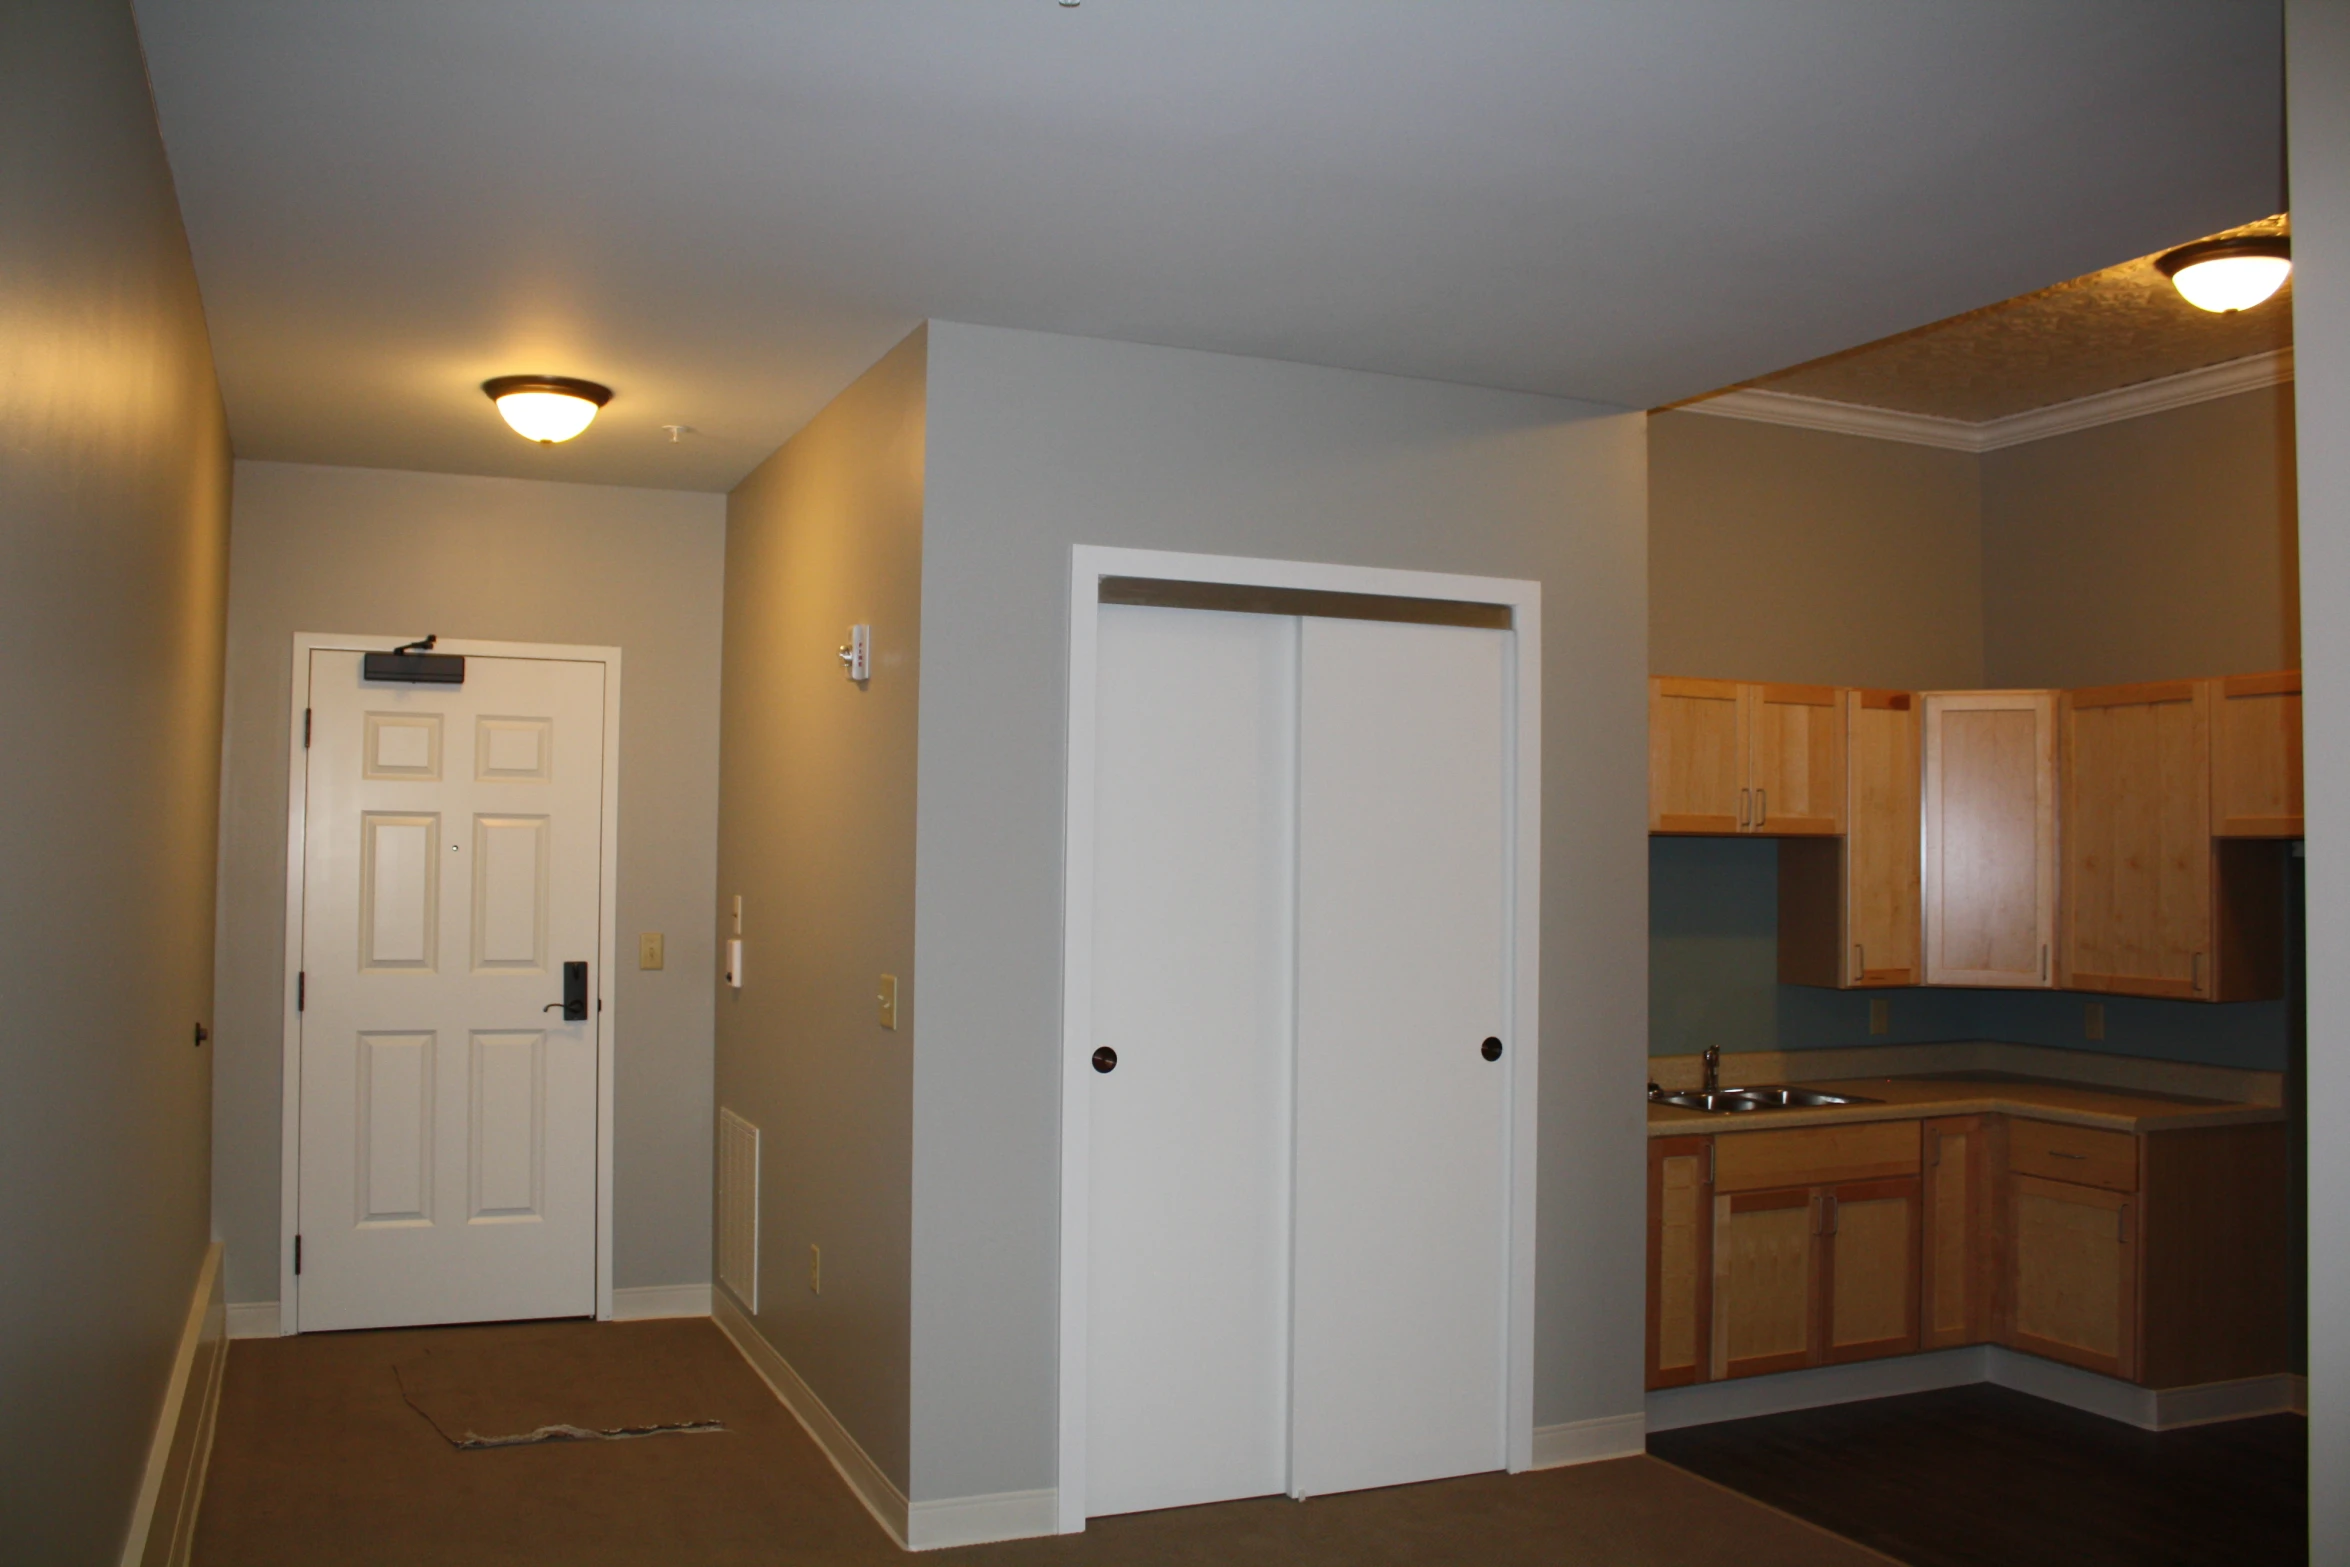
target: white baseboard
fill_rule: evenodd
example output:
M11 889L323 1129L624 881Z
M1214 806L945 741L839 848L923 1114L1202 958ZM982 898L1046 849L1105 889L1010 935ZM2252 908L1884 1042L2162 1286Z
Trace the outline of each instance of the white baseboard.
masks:
M1653 1432L1990 1381L1983 1347L1977 1346L1651 1391L1646 1398L1646 1430Z
M183 1567L190 1560L196 1519L211 1450L227 1356L227 1309L222 1296L223 1243L210 1244L199 1270L122 1555L122 1567Z
M908 1540L912 1550L924 1550L1053 1535L1057 1529L1057 1490L1049 1488L911 1503Z
M907 1549L909 1545L909 1501L776 1349L770 1345L726 1293L712 1293L712 1314L716 1323L806 1431L855 1494L896 1543Z
M611 1320L620 1321L683 1317L706 1317L712 1315L712 1288L708 1283L617 1288L611 1291Z
M1652 1432L1986 1382L2149 1431L2161 1431L2273 1413L2306 1411L2306 1379L2285 1373L2158 1391L2000 1346L1984 1345L1663 1390L1646 1395L1646 1429ZM1538 1452L1544 1433L1536 1432Z
M1544 1469L1639 1455L1645 1451L1646 1417L1643 1412L1535 1427L1533 1431L1531 1469Z
M227 1330L230 1339L274 1338L281 1335L280 1308L276 1300L244 1303L232 1303L226 1306Z

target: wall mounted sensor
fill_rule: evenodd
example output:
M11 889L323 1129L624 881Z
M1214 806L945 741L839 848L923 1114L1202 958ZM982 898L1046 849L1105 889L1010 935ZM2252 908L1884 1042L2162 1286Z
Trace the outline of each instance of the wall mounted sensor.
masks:
M870 679L870 659L871 625L859 623L849 628L849 641L836 651L849 680L862 684Z

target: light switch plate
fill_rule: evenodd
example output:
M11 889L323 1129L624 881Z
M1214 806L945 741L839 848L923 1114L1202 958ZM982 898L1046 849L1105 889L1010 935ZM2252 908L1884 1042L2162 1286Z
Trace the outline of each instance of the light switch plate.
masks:
M659 970L665 968L665 948L663 932L646 932L639 935L639 965L641 970Z
M877 992L878 1020L882 1028L892 1030L897 1029L898 1005L898 982L896 976L882 973L879 977Z

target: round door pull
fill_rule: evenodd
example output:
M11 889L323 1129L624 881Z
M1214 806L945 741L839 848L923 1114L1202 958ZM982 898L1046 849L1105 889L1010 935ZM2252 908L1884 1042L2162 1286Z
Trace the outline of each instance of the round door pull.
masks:
M1114 1070L1118 1061L1117 1053L1112 1047L1102 1046L1093 1051L1091 1062L1097 1072L1106 1074Z
M1487 1062L1499 1060L1503 1052L1503 1045L1498 1037L1489 1036L1482 1043L1480 1053Z

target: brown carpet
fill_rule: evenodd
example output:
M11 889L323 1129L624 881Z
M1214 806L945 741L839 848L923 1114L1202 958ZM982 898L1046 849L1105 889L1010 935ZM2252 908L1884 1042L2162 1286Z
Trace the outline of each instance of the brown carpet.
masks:
M710 1322L697 1319L623 1324L543 1323L302 1336L233 1344L194 1556L198 1567L777 1567L880 1567L906 1561L786 1411ZM937 1567L1393 1567L1444 1562L1497 1567L1880 1567L1886 1559L1666 1465L1643 1457L1511 1477L1493 1475L1293 1502L1276 1498L1098 1520L1082 1535L923 1553ZM458 1450L405 1400L394 1368L427 1352L570 1358L574 1385L629 1377L631 1366L657 1359L697 1391L691 1405L728 1429L692 1437Z
M633 1334L630 1354L584 1364L572 1333L542 1333L440 1340L393 1367L406 1402L455 1446L470 1449L552 1440L615 1439L667 1434L704 1434L724 1429L709 1412L722 1399L711 1364L692 1335Z

